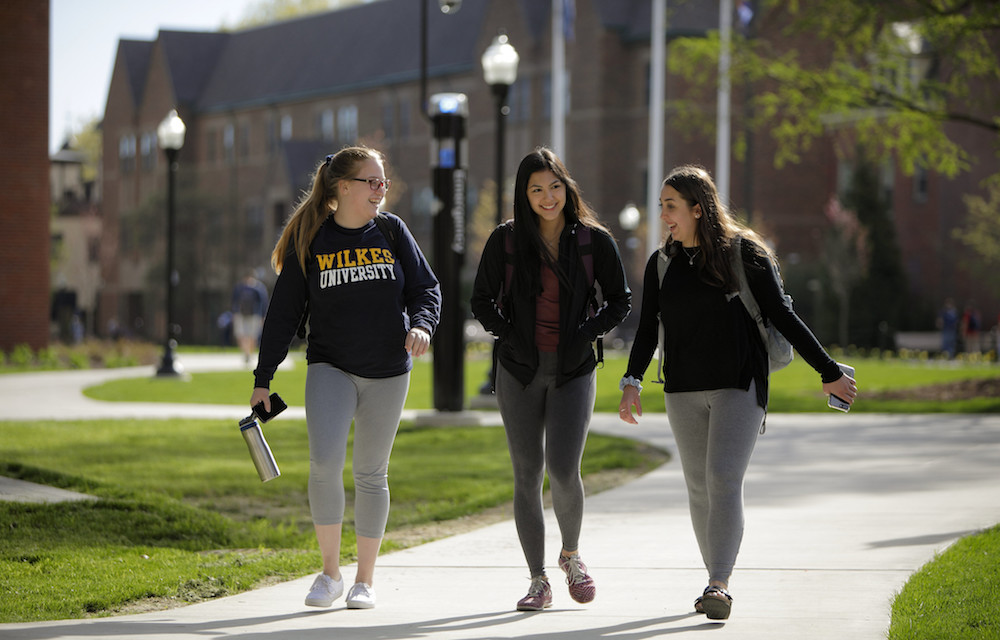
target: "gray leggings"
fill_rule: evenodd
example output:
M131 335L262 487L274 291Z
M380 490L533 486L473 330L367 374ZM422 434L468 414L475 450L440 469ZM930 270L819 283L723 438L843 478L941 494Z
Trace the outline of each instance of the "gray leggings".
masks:
M389 509L388 464L408 388L410 373L383 379L364 378L350 374L325 363L308 364L305 392L305 403L310 452L309 501L314 525L329 525L342 524L346 500L343 477L349 431L353 420L355 425L352 467L355 486L355 526L357 535L380 539L384 533Z
M570 380L560 387L555 387L556 354L542 352L536 377L526 388L502 366L498 366L496 385L498 405L505 428L514 475L514 516L520 542L532 577L544 574L544 524L542 490L546 467L548 472L553 506L565 551L577 551L584 507L584 490L580 474L580 466L596 394L596 372Z
M752 382L749 390L729 389L665 394L666 411L677 445L688 491L690 511L695 534L710 580L719 580L728 584L741 543L744 529L743 498L744 478L764 416L764 410L757 405L755 386Z

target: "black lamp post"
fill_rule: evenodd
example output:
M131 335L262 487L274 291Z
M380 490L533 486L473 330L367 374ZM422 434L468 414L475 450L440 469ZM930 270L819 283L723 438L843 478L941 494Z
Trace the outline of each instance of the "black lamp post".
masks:
M519 56L513 46L509 44L507 34L499 33L483 54L481 60L485 82L489 85L496 99L496 160L495 164L496 180L496 224L501 224L504 218L503 198L504 168L505 116L510 112L506 102L509 89L516 80ZM491 366L488 379L480 388L480 396L488 396L494 387L496 374L495 369ZM491 361L496 362L495 356Z
M516 81L519 56L513 46L509 44L507 35L502 33L496 36L481 58L484 78L496 98L497 109L496 114L496 217L497 224L503 223L503 199L505 123L505 117L509 112L506 100L510 86Z
M181 376L183 369L175 359L174 354L176 343L174 336L173 295L175 281L174 266L174 236L176 159L178 152L183 146L186 128L176 110L172 110L157 128L158 145L164 150L168 162L167 211L166 286L166 326L163 359L156 373L157 376Z
M427 0L420 0L420 19L421 39L420 62L420 109L426 118L430 119L429 106L427 96L428 39L428 21ZM462 0L437 0L441 12L445 14L451 14L456 12L461 8Z

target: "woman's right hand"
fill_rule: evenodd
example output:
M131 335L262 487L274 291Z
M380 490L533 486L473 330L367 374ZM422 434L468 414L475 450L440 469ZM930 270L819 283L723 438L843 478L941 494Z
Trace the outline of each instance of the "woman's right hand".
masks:
M622 397L619 407L619 416L622 421L631 424L639 424L636 418L632 413L632 407L635 406L637 416L642 416L641 398L638 389L634 386L630 385L626 385L623 390Z
M269 388L255 387L252 394L250 402L251 411L260 401L264 403L265 412L270 412L271 408L270 403Z

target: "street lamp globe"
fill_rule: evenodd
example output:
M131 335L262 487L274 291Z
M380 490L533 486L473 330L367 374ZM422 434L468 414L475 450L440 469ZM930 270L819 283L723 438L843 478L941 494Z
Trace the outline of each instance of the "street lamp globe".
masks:
M491 44L482 55L481 61L485 82L491 86L501 85L508 87L516 81L519 56L513 46L509 44L507 34L501 34L496 36Z
M639 225L641 218L641 214L637 207L632 202L628 202L619 215L619 222L622 229L630 232L635 230Z
M186 126L175 110L171 110L163 121L158 125L157 132L157 137L160 148L166 151L176 151L183 147L186 130Z

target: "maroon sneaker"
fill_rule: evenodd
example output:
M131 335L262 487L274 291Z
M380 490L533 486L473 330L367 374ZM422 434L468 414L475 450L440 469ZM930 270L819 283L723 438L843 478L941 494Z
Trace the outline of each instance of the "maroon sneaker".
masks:
M569 592L574 601L580 603L588 603L595 599L596 591L594 582L587 572L587 568L577 553L570 556L560 555L558 565L567 575L566 581L569 587Z
M517 606L517 611L539 611L552 606L552 591L546 576L540 575L532 578L528 593L525 597L518 601Z

